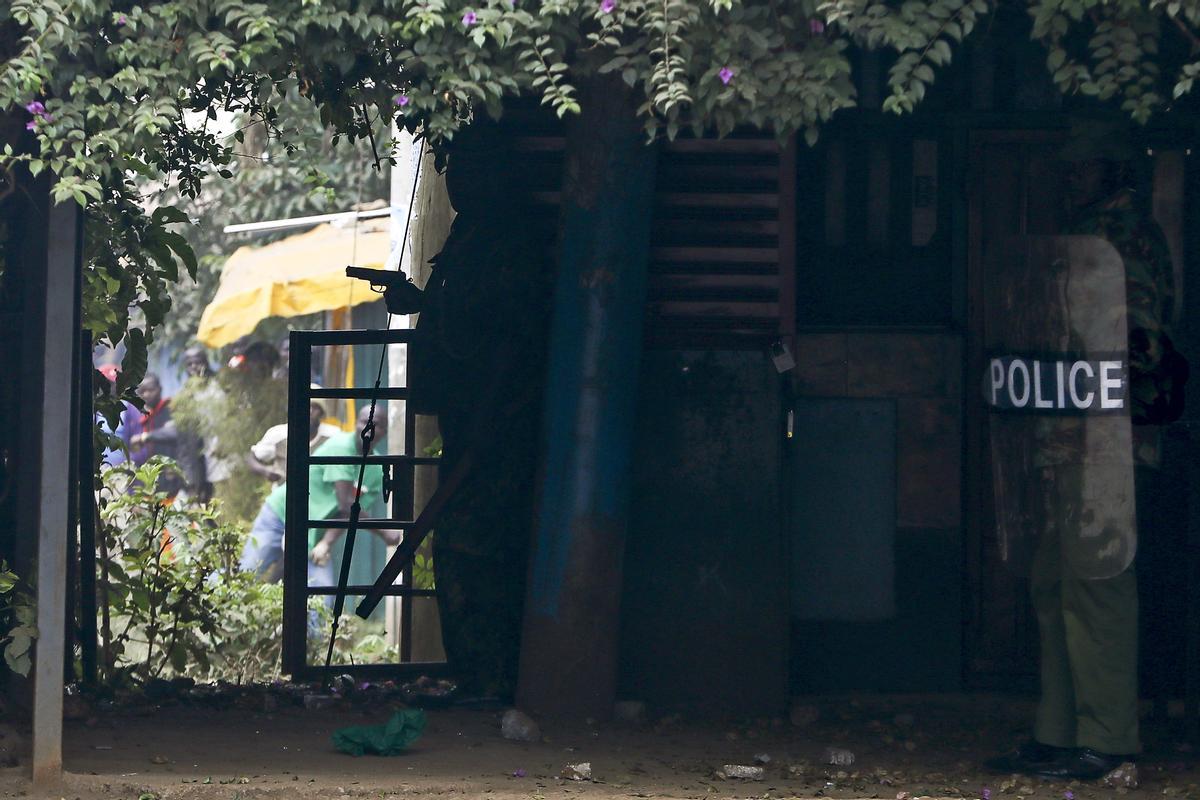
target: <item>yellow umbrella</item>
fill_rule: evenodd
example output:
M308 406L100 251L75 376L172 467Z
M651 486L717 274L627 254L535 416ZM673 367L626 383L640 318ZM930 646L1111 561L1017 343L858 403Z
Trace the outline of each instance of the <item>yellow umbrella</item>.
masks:
M386 224L360 222L357 227L326 224L261 247L241 247L226 261L216 295L202 314L197 337L202 343L214 348L226 345L252 332L260 320L273 316L288 317L348 307L380 299L364 282L346 277L343 271L348 264L382 269L389 254L390 239Z

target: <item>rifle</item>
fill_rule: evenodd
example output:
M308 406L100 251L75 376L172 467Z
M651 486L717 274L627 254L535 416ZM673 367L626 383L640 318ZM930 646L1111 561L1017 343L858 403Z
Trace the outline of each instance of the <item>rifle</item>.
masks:
M405 315L419 312L422 305L423 293L401 270L379 270L349 266L345 268L347 277L368 281L374 290L382 290L389 314Z

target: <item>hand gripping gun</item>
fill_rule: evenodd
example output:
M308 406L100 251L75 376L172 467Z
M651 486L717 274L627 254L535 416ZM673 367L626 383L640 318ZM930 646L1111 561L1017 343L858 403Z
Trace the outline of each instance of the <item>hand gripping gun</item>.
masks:
M400 270L381 270L349 266L345 268L347 277L368 281L374 290L382 291L389 314L406 315L420 312L424 293Z

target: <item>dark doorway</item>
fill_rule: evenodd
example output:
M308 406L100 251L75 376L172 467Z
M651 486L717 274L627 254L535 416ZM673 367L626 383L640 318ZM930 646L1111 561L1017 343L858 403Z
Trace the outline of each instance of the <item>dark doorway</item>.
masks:
M987 418L981 398L972 388L984 371L983 314L991 251L1007 236L1054 235L1062 228L1064 208L1056 153L1065 137L1058 131L1001 131L976 133L972 138L968 176L969 196L969 236L966 422L967 590L966 675L968 684L982 687L1032 685L1037 655L1037 633L1029 602L1027 581L1014 575L1001 563L996 540Z

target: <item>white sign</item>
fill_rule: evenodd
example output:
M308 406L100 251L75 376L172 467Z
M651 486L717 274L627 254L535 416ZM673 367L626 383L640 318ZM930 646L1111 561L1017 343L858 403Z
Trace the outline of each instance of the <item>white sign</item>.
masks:
M994 409L1042 414L1073 414L1120 413L1126 410L1128 374L1125 359L1118 357L1096 360L1064 358L1033 358L1010 356L990 358L984 381L985 400Z

